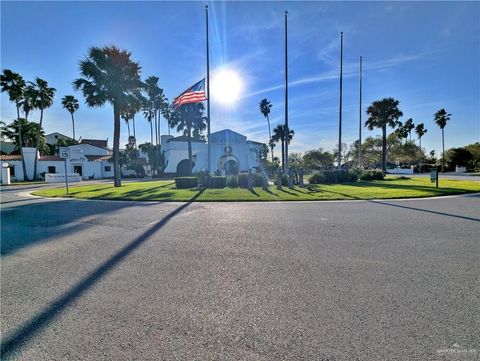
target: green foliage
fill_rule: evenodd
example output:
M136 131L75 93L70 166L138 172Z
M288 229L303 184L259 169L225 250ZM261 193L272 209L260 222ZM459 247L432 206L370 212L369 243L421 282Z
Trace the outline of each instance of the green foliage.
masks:
M194 188L198 187L198 177L176 177L175 180L175 184L177 188L181 189Z
M144 178L145 176L145 170L143 166L139 164L136 164L134 169L138 178Z
M454 170L456 165L457 166L471 168L473 157L471 152L464 148L453 148L446 151L447 169Z
M263 175L260 173L255 173L253 176L253 186L256 187L262 187L263 185Z
M212 188L224 188L226 185L227 177L225 176L211 176L209 180L209 186Z
M226 177L226 186L232 188L237 188L238 186L237 176L235 175L231 175Z
M359 176L357 171L323 171L319 172L313 174L309 179L309 184L328 184L345 183L356 182Z
M381 170L364 170L359 173L359 179L363 181L382 180L384 180L385 176L385 173Z
M304 167L310 170L321 170L332 169L334 165L334 156L332 153L325 151L324 152L322 148L318 148L320 149L307 151L303 157Z
M11 139L18 149L20 142L20 131L22 135L22 147L35 147L36 145L37 139L39 139L39 150L41 154L50 154L51 152L49 148L46 143L45 134L43 130L38 123L34 122L28 122L25 118L20 118L15 120L3 129L2 135L9 139Z
M245 172L240 172L237 177L237 179L238 187L245 188L249 187L248 186L248 183L249 173Z
M288 176L284 174L281 179L282 179L282 186L288 186ZM277 174L274 179L274 184L277 185Z

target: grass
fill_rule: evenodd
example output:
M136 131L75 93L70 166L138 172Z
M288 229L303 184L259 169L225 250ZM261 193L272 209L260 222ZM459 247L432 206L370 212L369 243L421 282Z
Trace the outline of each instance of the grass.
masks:
M280 191L274 186L270 186L268 192L256 187L251 191L244 189L237 188L207 189L202 192L196 189L176 189L174 181L160 181L124 183L121 188L114 188L112 184L100 184L84 186L71 187L68 197L83 199L131 200L140 201L223 201L295 201L369 199L411 198L436 196L476 192L480 192L480 182L459 180L440 180L438 189L426 178L401 179L400 177L390 177L382 181L361 182L331 185L312 185L305 188L296 187L292 190L285 187ZM47 197L66 197L65 188L52 188L37 191L32 194Z

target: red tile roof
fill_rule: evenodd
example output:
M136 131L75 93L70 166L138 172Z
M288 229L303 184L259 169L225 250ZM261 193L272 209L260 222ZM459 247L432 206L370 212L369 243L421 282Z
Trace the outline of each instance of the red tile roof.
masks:
M13 154L7 155L2 155L4 154L0 155L0 160L3 161L8 161L8 160L12 161L17 160L21 160L21 155L11 155Z
M89 144L93 146L104 148L107 148L108 144L108 140L87 139L81 139L79 143L82 144Z
M86 158L90 161L95 161L110 160L112 157L112 155L85 155Z
M39 158L39 161L63 161L63 158L58 157L60 156L53 155L49 155L47 156L43 156Z

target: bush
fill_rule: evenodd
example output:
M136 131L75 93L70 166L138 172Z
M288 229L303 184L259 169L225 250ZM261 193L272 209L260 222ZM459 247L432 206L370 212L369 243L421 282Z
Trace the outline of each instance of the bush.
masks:
M358 181L359 176L357 171L324 171L322 172L314 173L309 179L309 184L328 184L345 183L354 182Z
M282 186L288 186L288 175L282 175ZM275 174L274 181L275 186L277 183L278 176L276 175Z
M199 179L199 185L202 187L208 187L210 183L210 175L208 171L206 170L201 170L195 174Z
M193 188L194 188L198 187L198 178L196 177L176 177L175 180L176 187L180 189Z
M229 187L234 188L238 187L237 176L230 175L232 176L226 176L226 186Z
M244 188L248 188L248 181L249 173L245 172L240 172L242 173L239 173L237 178L238 186L239 187Z
M379 170L364 170L360 175L360 180L365 181L379 180L383 180L385 177L383 171Z
M145 176L145 170L143 166L139 164L138 163L135 167L136 176L139 178L144 178Z
M263 185L263 175L260 173L255 173L254 175L253 182L253 186L256 187L262 187Z
M227 177L223 176L211 176L209 179L209 186L212 188L223 188L227 185L226 184Z

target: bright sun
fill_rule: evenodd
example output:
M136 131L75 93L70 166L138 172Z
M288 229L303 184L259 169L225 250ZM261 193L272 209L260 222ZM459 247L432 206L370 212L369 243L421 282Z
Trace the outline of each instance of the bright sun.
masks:
M214 73L211 81L211 85L212 99L221 103L225 105L231 105L235 103L239 98L241 94L243 87L243 83L238 73L233 70L229 69L221 69Z

